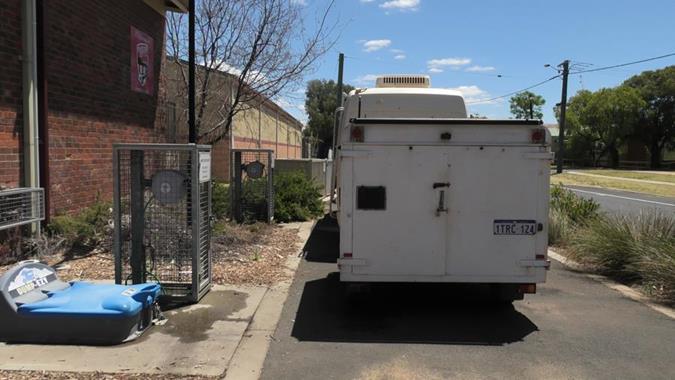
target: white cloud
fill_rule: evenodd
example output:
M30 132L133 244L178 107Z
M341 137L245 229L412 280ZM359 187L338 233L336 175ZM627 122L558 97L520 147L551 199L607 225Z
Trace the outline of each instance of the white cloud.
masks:
M488 92L475 85L464 85L448 89L453 90L460 92L464 98L466 103L491 104L498 103L495 100L487 101L491 96Z
M394 56L394 59L397 60L402 60L406 59L406 55L404 54L398 54Z
M403 54L404 52L404 50L400 49L390 49L390 52L396 54Z
M368 74L357 77L353 81L356 85L360 85L365 86L373 84L374 81L381 75L373 74Z
M471 72L487 72L496 70L495 67L491 66L483 66L475 65L470 67L469 67L464 71Z
M291 0L291 3L302 6L306 6L307 5L307 1L305 0Z
M467 58L458 58L450 58L432 59L427 62L429 72L434 73L438 73L442 72L445 68L449 67L453 69L457 69L461 66L467 65L471 63L471 59Z
M360 0L361 3L370 3L376 0Z
M412 11L417 10L420 4L420 0L390 0L384 2L379 5L380 8L387 9L410 10Z
M392 41L388 39L381 39L377 40L372 40L362 41L363 45L364 51L369 52L371 52L379 50L387 47L390 46Z

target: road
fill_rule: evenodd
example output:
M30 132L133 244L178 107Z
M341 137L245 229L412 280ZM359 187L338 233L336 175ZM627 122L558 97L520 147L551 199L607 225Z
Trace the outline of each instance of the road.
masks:
M586 198L591 198L597 201L600 205L601 209L607 212L614 213L633 214L648 210L658 210L665 213L675 213L675 199L632 192L608 189L592 187L574 186L566 185L565 187Z
M316 227L305 248L306 256L298 269L263 368L262 379L336 379L533 378L586 378L609 379L633 378L666 379L675 374L675 321L639 303L630 300L583 274L568 270L554 262L547 283L539 287L538 293L515 303L513 307L498 307L489 303L483 289L443 285L392 285L376 288L359 303L349 303L341 295L336 269L337 233L331 224L323 221Z

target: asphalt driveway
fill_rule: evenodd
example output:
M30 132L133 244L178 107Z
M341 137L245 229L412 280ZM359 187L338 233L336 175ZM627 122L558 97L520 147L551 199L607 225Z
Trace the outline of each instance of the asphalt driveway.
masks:
M337 229L327 219L318 224L306 246L306 257L298 269L263 368L263 379L452 378L650 378L671 378L675 372L675 321L639 303L632 301L581 273L573 272L554 262L547 283L539 288L538 293L503 309L490 303L487 292L479 287L440 285L397 285L376 287L358 302L350 302L342 297L336 269L337 245Z

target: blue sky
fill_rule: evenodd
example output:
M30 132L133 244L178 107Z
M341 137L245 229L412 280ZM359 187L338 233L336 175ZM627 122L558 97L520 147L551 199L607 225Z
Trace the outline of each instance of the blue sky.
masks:
M592 64L591 69L675 52L675 0L569 0L563 1L515 0L337 0L331 21L338 23L339 38L334 48L320 61L306 79L335 79L337 75L337 57L339 52L345 53L345 82L358 87L372 87L374 75L394 73L417 73L430 75L433 87L461 89L469 103L515 91L556 75L555 71L543 64L556 65L566 59L578 64ZM675 56L654 61L606 71L571 76L569 82L569 97L581 88L590 90L617 85L629 77L642 71L675 64ZM555 123L552 108L560 100L561 80L554 80L532 90L545 97L544 122ZM507 99L469 105L469 111L493 118L508 118L510 114ZM329 0L294 0L303 6L308 20L314 20L318 11L326 6ZM302 110L303 99L293 97L286 108L298 118L307 120Z

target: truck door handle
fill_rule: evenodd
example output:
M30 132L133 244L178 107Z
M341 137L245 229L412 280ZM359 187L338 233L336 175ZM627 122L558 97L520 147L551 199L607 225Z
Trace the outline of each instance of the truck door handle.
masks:
M438 206L436 210L436 216L440 216L440 214L444 212L447 214L448 210L445 206L445 202L444 198L445 192L444 190L441 190L439 194L439 199Z
M448 182L445 183L437 182L433 184L433 189L435 189L443 187L450 187L450 183Z

